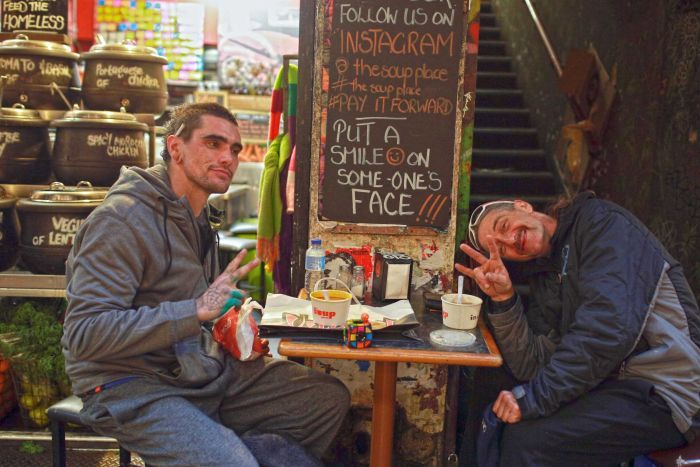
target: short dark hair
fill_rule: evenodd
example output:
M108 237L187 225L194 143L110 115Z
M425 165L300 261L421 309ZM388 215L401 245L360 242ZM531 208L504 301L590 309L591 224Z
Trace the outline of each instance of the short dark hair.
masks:
M189 141L194 130L200 128L202 116L209 115L227 120L238 127L238 123L235 117L227 108L216 103L195 103L193 104L183 104L173 109L169 120L165 125L165 132L163 136L163 140L164 146L162 150L161 155L164 161L169 162L171 157L167 147L167 140L170 135L174 135L182 137L185 141Z

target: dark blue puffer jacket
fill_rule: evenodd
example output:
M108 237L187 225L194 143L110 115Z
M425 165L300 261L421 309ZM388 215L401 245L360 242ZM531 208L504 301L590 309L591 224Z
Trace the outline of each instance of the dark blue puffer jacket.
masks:
M529 310L524 310L520 299L507 311L488 315L507 365L518 379L527 382L513 389L524 419L547 416L564 404L577 398L610 377L643 379L650 382L668 404L679 430L692 440L700 427L700 315L696 301L679 264L639 220L620 206L595 198L592 193L582 193L559 213L550 256L535 260L526 265L529 272L532 296Z

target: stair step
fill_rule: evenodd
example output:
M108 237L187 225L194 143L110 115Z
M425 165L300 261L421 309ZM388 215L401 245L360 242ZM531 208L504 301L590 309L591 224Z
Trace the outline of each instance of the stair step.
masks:
M520 196L524 194L537 195L552 195L556 192L552 174L547 171L523 171L496 169L479 169L473 168L471 175L471 193L488 194L508 193L512 196Z
M476 103L477 107L497 108L515 108L524 106L523 92L518 89L482 89L476 88Z
M547 170L547 164L544 151L540 149L480 149L474 148L472 155L472 169L496 169L498 168L514 170Z
M481 71L498 72L510 72L512 68L511 67L511 58L509 57L483 56L477 55L477 70Z
M506 45L505 41L499 40L480 40L478 46L478 54L484 56L503 56L507 55Z
M485 1L482 0L480 4L480 12L483 13L493 13L492 3Z
M497 26L496 17L496 15L492 13L485 13L481 12L479 16L480 20L480 26L494 27Z
M470 195L470 212L477 207L482 204L490 201L520 199L529 203L532 204L535 210L542 211L557 199L557 195L533 195L527 194L514 196L510 194L483 194L472 192Z
M482 24L480 24L479 33L479 40L499 40L501 37L501 31L500 27L486 27Z
M531 127L530 116L530 111L526 108L485 108L477 106L475 110L475 125L482 128L487 127L510 128L526 128Z
M518 149L519 148L536 149L539 147L536 130L532 128L477 128L474 129L473 147L478 149L487 148L493 149L504 148Z
M518 86L516 73L512 72L493 72L477 70L477 88L490 89L514 89Z

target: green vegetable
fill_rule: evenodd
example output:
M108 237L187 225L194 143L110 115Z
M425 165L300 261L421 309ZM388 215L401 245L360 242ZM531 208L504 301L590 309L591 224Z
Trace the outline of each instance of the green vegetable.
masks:
M35 455L33 454L39 454L43 453L45 449L41 446L31 441L26 441L21 444L19 451L23 453Z
M54 381L67 380L65 373L65 363L60 343L63 330L60 320L65 312L66 302L62 299L43 299L23 300L13 299L12 301L4 300L0 304L0 350L0 354L11 361L12 366L18 374L28 381L35 382L48 379Z

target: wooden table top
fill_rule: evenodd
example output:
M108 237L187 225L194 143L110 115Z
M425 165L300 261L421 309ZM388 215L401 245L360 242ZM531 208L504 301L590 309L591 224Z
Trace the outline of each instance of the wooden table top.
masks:
M384 342L378 341L368 348L362 349L351 349L338 341L318 340L307 337L283 337L279 344L279 354L294 357L323 358L376 361L405 362L452 365L497 367L502 365L502 358L493 338L485 324L480 319L478 328L470 332L474 333L477 339L474 345L457 350L447 350L424 343L422 348L394 345L390 342ZM427 335L431 329L441 328L433 322L425 322L421 320L421 329L417 336Z

